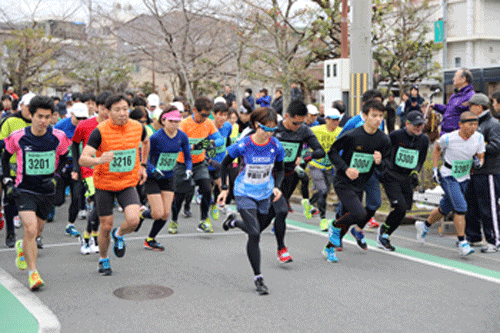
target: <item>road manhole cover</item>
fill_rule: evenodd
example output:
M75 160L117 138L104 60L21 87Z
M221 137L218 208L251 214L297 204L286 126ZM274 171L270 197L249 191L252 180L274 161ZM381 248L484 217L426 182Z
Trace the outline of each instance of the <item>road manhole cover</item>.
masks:
M116 289L113 293L115 296L122 299L138 301L151 300L163 298L167 297L173 294L173 290L162 286L154 285L138 285L134 286L129 286Z

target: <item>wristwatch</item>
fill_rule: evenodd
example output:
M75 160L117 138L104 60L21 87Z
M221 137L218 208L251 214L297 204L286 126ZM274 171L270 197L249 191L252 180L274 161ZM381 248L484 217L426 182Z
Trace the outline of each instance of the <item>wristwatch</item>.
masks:
M147 164L145 163L141 163L140 165L146 168L147 168Z

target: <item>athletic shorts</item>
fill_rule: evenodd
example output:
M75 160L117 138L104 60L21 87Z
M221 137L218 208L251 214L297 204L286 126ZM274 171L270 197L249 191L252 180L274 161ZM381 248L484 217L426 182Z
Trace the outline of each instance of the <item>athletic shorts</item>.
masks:
M108 216L113 214L113 210L115 198L123 209L130 205L137 204L135 205L140 205L140 201L139 196L135 187L130 187L120 191L108 191L104 190L96 189L95 200L96 209L98 216Z
M21 191L19 191L19 196L15 198L16 206L19 212L24 211L33 211L37 214L35 215L42 220L47 220L48 215L54 205L55 195L53 194L39 194Z
M194 185L194 181L205 179L210 179L207 163L204 161L193 165L193 174L190 180L185 180L186 172L186 168L185 164L181 163L177 163L173 170L174 191L178 193L188 193L192 189Z
M269 211L271 203L271 197L261 200L256 200L252 198L241 196L236 196L235 199L236 206L238 211L242 209L253 209L257 210L258 213L263 214L267 214Z
M173 177L161 179L159 180L149 177L148 177L145 183L145 191L147 195L158 194L159 194L163 191L173 192L174 188L173 183Z

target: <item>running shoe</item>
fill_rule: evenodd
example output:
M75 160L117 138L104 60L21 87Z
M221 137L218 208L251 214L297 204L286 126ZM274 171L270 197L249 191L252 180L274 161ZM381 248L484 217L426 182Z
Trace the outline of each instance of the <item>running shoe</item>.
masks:
M27 268L27 264L25 260L24 254L22 246L22 240L18 240L15 244L16 252L16 265L20 270L24 270Z
M481 252L484 253L494 253L498 251L498 248L494 245L490 243L488 243L483 247L481 248Z
M176 221L171 221L169 225L168 232L170 234L177 234L178 230L178 225Z
M74 225L68 225L65 229L65 234L68 236L74 237L78 237L80 236L80 232L76 229Z
M293 213L294 211L289 202L287 202L288 210L289 213Z
M395 247L391 245L389 237L390 236L386 233L384 233L377 237L377 243L379 248L390 251L395 251Z
M255 281L256 291L258 295L268 295L269 293L267 286L266 286L262 277L258 277L258 278L253 281Z
M314 216L318 215L320 213L319 210L314 207L313 207L310 212L311 212L311 215Z
M216 204L212 204L210 207L210 213L213 220L218 220L220 215L219 212L218 208Z
M466 256L471 254L475 252L475 250L474 249L470 247L469 243L466 241L462 241L461 243L460 241L459 249L460 253L462 256Z
M99 273L103 276L107 276L112 275L112 271L110 266L110 262L109 258L103 259L101 258L98 263L98 273Z
M89 241L89 247L90 253L99 253L99 247L94 237L91 237Z
M80 252L82 255L86 255L90 254L90 249L89 242L88 242L82 237L80 237L81 246L80 248Z
M323 256L327 259L328 262L338 262L338 259L335 254L335 247L327 248L326 245L322 251Z
M16 240L16 235L13 233L9 233L6 235L6 239L5 243L7 247L12 248L15 246Z
M201 221L197 228L198 231L208 233L213 233L214 231L211 223L209 218L208 217L205 221Z
M326 219L322 219L319 226L321 231L325 232L328 231L328 220Z
M231 224L232 221L236 220L236 216L237 217L235 213L231 213L222 224L223 230L228 231L230 229L234 228Z
M192 212L189 210L184 209L183 213L183 217L188 218L192 217Z
M307 219L311 219L312 217L311 211L313 207L310 204L308 199L303 199L302 202L301 202L304 208L304 214Z
M44 286L44 282L41 278L37 270L36 270L29 276L29 280L30 290L34 291L38 289L43 286Z
M49 223L54 221L55 215L55 207L51 207L53 208L49 211L49 213L47 217L47 222L49 222Z
M39 249L43 249L42 237L40 236L41 237L37 237L36 240L37 248Z
M293 260L291 256L289 255L288 250L286 247L278 251L277 258L278 256L278 261L281 263L291 263Z
M159 243L155 240L153 239L148 241L147 238L144 243L144 248L146 249L160 252L165 250L165 248Z
M332 219L332 223L329 223L328 228L328 232L329 240L334 246L339 247L341 246L341 229L339 228L334 227L333 224L334 221Z
M371 229L378 228L379 228L380 225L379 224L373 216L368 222L366 225L366 227Z
M87 217L87 211L85 210L80 210L78 214L78 218L81 220L85 220Z
M429 227L427 227L423 221L416 221L415 224L416 232L417 230L416 236L417 240L422 243L425 243L425 238L429 231Z
M358 245L361 249L365 250L367 249L367 245L365 240L364 237L364 232L362 231L356 231L355 227L354 227L352 228L351 229L351 234L356 240Z
M113 249L116 256L120 258L124 256L125 255L126 247L125 243L124 238L123 236L117 236L116 233L118 228L113 228L111 232L111 236L112 236L114 242Z
M19 216L15 216L13 220L15 228L18 229L22 226L22 224L21 220Z

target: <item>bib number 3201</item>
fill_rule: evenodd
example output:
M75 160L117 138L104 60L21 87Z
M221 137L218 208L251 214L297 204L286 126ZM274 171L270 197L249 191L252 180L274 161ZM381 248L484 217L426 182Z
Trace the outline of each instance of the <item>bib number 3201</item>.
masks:
M56 155L55 151L39 152L28 151L26 154L26 174L31 176L40 175L47 175L52 174L55 170L55 155Z
M109 171L112 172L120 172L118 173L129 172L134 169L136 160L136 150L134 147L133 149L114 151L114 156L113 160L109 163Z

